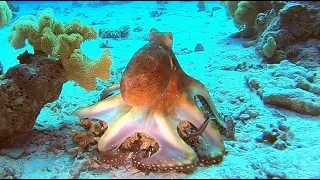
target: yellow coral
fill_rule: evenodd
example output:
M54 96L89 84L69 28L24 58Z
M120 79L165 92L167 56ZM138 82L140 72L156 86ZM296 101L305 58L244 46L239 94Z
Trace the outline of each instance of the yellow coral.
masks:
M227 8L227 12L229 16L234 17L234 13L238 7L238 3L241 1L224 1L222 2Z
M52 32L56 35L63 34L65 33L65 29L62 23L55 21L53 24L52 28Z
M73 34L69 35L65 34L62 34L58 36L56 51L54 52L53 56L58 58L61 59L68 59L70 56L74 51L76 49L80 48L80 45L83 41L83 39L81 35L79 34Z
M86 25L82 25L79 20L76 19L71 22L73 23L66 24L65 27L65 33L68 34L77 33L81 35L82 35L84 41L85 40L93 39L97 38L97 32L93 27Z
M238 23L247 25L247 26L251 27L254 23L257 16L259 12L255 9L255 7L253 3L249 1L242 1L238 3L238 7L234 13L235 19Z
M268 37L266 44L262 47L262 51L265 56L269 58L270 58L275 54L277 47L277 45L273 37L269 36L271 37Z
M44 10L40 12L39 21L39 32L43 32L41 31L46 27L47 27L51 28L54 22L53 14L53 10L51 8L48 8L44 9Z
M49 27L45 27L42 32L41 43L41 51L45 53L46 54L52 54L54 53L57 42L57 38L53 33Z
M75 20L71 23L67 24L63 24L55 20L53 16L53 12L51 8L49 8L40 13L38 24L36 22L36 18L33 16L25 16L18 19L12 28L8 40L14 48L18 49L25 46L25 40L27 39L29 43L33 46L35 51L39 50L60 60L68 75L69 79L77 82L88 91L90 91L96 88L96 78L100 78L104 80L108 80L110 75L111 57L109 50L105 50L102 56L96 61L89 60L86 56L81 53L80 47L81 43L85 40L97 38L97 31L92 27L86 25L82 25L79 20Z
M27 39L30 45L34 46L34 50L40 50L45 53L54 57L61 59L68 59L75 49L79 48L81 43L85 40L97 38L97 31L93 27L81 24L79 20L75 20L68 24L63 25L62 23L58 22L54 19L53 12L52 8L48 8L40 12L38 24L36 22L36 18L33 16L24 16L18 19L15 23L8 38L8 40L13 47L17 49L23 48L25 45L25 40Z
M80 32L82 26L79 20L76 19L74 20L70 23L65 24L65 33L68 34L76 33Z
M11 46L17 49L23 48L25 45L25 41L28 37L29 31L32 29L36 29L35 22L36 22L36 18L34 16L30 15L26 15L19 18L13 25L11 29L11 31L8 37L8 41L10 42ZM32 39L34 39L33 37Z
M72 80L76 82L88 91L93 91L96 87L96 78L100 78L104 80L105 80L109 79L110 73L110 67L112 63L110 51L107 49L103 52L102 56L97 60L96 61L88 59L85 55L83 55L80 49L76 49L71 55L69 59L61 60L63 66L67 73L68 79Z
M11 21L12 17L12 12L9 7L8 4L4 1L0 1L0 28L6 25Z

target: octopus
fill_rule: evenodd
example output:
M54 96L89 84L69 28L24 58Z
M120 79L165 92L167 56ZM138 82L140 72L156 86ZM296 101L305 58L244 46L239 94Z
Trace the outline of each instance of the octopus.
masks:
M98 141L98 151L105 163L112 164L120 164L126 161L130 161L135 168L145 172L177 172L190 173L194 171L199 163L207 166L220 163L223 159L226 153L224 143L220 131L226 128L226 124L218 112L208 90L201 82L186 74L181 67L172 49L173 37L171 32L161 32L152 27L149 34L149 42L137 51L133 56L124 71L119 84L108 87L103 91L100 101L92 105L79 108L73 113L80 118L94 118L108 123L108 128ZM142 133L154 139L158 145L158 149L138 150L135 152L123 152L119 148L124 141L135 133ZM187 134L180 131L178 127L183 122L188 122L195 128L195 132ZM198 107L196 99L198 98L212 113L212 117L210 117ZM201 137L202 141L200 143L198 137Z

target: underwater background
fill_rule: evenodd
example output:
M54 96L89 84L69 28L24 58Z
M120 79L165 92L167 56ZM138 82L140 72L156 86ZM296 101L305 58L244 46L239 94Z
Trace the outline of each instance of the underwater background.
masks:
M320 178L320 171L320 78L320 3L313 1L265 1L261 3L257 1L152 1L145 2L133 1L45 1L32 2L26 1L0 1L0 8L0 64L0 178L7 178L181 178ZM232 138L222 136L226 152L222 162L208 166L198 166L192 173L170 172L144 172L129 164L114 166L96 162L97 143L108 125L94 121L87 121L78 117L73 112L79 108L89 106L101 100L101 94L106 87L119 83L127 65L135 53L149 41L149 35L152 27L161 32L171 32L173 38L172 49L183 71L203 84L208 90L218 113L226 120L232 120ZM78 35L68 34L68 30L77 31Z

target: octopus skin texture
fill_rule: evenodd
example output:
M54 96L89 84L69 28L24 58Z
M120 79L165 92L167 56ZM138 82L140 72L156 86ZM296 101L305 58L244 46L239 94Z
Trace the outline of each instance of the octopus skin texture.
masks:
M98 142L98 150L106 164L120 164L127 161L131 161L133 166L142 171L149 172L179 172L190 173L194 171L199 164L208 165L216 164L222 161L225 154L225 147L217 124L225 128L225 124L217 111L208 91L202 83L186 74L180 66L172 49L173 38L171 32L160 32L154 28L150 30L149 38L149 42L135 53L125 70L121 79L120 83L105 89L101 96L101 100L95 104L77 109L74 114L81 118L92 118L101 120L107 122L108 128ZM123 152L118 149L124 141L135 133L143 133L152 138L158 143L158 150L140 150L136 152ZM192 136L182 138L181 133L178 128L179 124L185 121L190 123L196 128L201 129L199 133ZM212 111L214 121L209 121L202 110L197 106L196 99L198 95ZM203 138L200 144L193 139L199 137Z

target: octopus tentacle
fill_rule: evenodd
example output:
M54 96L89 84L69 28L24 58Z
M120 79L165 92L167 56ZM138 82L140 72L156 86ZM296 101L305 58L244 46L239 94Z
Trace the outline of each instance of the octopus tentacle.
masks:
M209 116L213 116L215 117L213 112L212 111L210 107L208 102L207 101L204 97L200 95L196 95L196 96L204 108L205 110L209 111ZM214 123L217 127L220 133L220 134L225 135L227 134L227 124L225 122L221 123L216 119L217 118L214 118L212 122L214 122Z
M90 106L80 108L75 111L74 110L74 114L80 118L94 118L100 120L102 120L108 123L109 123L125 114L127 112L128 112L131 107L126 104L123 100L121 95L117 93L117 95L109 97L98 102Z
M194 171L196 167L197 156L193 149L187 144L183 141L176 130L172 126L167 120L160 116L155 116L153 120L154 124L152 129L149 129L148 134L156 140L159 145L159 150L149 157L146 158L140 157L136 155L132 158L134 166L141 170L146 171L156 171L161 172L172 171L183 172L188 173Z
M219 124L225 128L226 128L226 125L223 119L220 115L214 103L212 102L214 102L205 86L199 81L194 79L195 80L191 81L190 85L189 85L186 87L192 97L194 97L198 95L200 95L205 99L208 104L210 108L210 109L215 117Z
M100 100L104 99L110 96L111 96L116 93L120 93L116 91L120 91L120 84L115 84L111 86L104 89L100 95Z
M215 119L211 122L214 122L218 129L220 133L221 134L225 136L226 138L233 139L235 138L235 124L233 120L231 119L226 119L224 124L218 123L220 122ZM210 108L209 104L206 99L202 96L200 95L195 96L197 97L205 109L210 111L208 112L211 115L209 116L214 116L214 115Z
M196 150L198 155L199 160L201 163L208 164L213 164L221 162L222 158L225 153L225 147L223 141L219 132L216 126L212 121L208 121L208 125L207 123L205 130L202 132L201 137L206 141L202 145L204 148ZM189 117L189 122L191 123L198 129L203 126L204 122L207 120L204 116L203 112L194 104L181 104L182 111L188 113L186 113Z
M136 133L142 129L141 122L141 118L137 118L135 117L136 113L135 109L132 108L132 110L120 118L116 120L113 124L109 126L107 130L103 135L98 142L98 148L99 152L103 154L103 161L109 164L117 164L121 163L126 160L128 160L130 153L121 152L119 149L123 141L135 133Z
M196 150L197 151L198 157L201 160L198 162L208 165L216 164L221 162L223 157L225 154L225 147L221 137L219 133L216 129L216 128L215 124L211 121L210 120L205 130L202 134L201 137L203 137L205 142L199 146L201 147Z
M196 138L202 134L206 128L209 122L210 121L214 118L207 118L203 124L198 128L197 129L196 131L190 134L187 134L188 138L187 136L187 139L191 139Z

